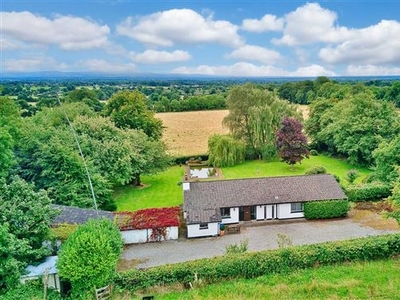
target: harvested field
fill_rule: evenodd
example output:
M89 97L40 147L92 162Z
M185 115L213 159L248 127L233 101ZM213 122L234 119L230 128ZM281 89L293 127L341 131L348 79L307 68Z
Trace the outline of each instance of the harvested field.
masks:
M221 125L224 117L228 115L229 111L227 110L212 110L210 111L173 112L171 113L158 113L154 116L162 120L165 128L163 136L163 140L167 144L169 154L174 155L180 155L184 156L189 155L193 155L206 154L208 149L208 138L213 134L225 134L229 131ZM299 109L302 113L305 120L308 118L309 109L307 105L298 105Z
M168 152L172 155L191 155L206 154L208 147L207 145L209 136L217 133L224 134L228 133L228 130L222 127L222 119L228 114L228 110L215 110L211 111L196 111L186 112L164 113L159 113L154 116L162 120L165 128L163 138L168 147Z

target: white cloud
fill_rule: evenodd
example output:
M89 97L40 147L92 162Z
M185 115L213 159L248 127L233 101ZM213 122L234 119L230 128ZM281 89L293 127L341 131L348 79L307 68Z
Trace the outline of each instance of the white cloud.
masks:
M291 12L285 16L284 36L280 39L274 39L273 42L277 44L281 44L291 46L320 42L333 43L339 42L343 40L347 37L351 36L351 32L347 28L334 26L337 18L336 13L327 9L322 8L318 3L308 3L303 6L299 7L295 11Z
M269 49L253 45L245 45L233 51L229 54L225 55L225 58L232 58L240 60L251 60L260 62L264 64L272 64L277 61L282 59L280 53Z
M300 67L295 71L290 73L290 76L299 77L297 76L304 77L308 77L327 76L334 76L336 75L333 71L327 70L322 66L314 64L306 67Z
M125 74L132 73L136 71L136 67L135 65L131 63L125 64L123 63L113 62L101 59L88 59L90 60L80 61L78 65L81 69L82 67L90 71L95 72L115 74Z
M178 43L186 44L209 43L215 43L227 45L235 47L239 46L243 44L242 38L237 33L238 27L227 21L213 21L212 16L205 18L193 10L187 9L174 9L166 11L160 12L138 18L128 18L117 26L117 32L118 34L130 37L144 44L159 46L172 46Z
M18 48L18 45L16 43L9 41L11 40L4 39L0 39L0 51L7 51L14 50Z
M274 31L281 31L283 28L284 23L284 19L282 18L278 18L274 15L266 14L260 19L245 19L243 20L241 28L246 31L261 33L261 32Z
M43 57L34 57L19 59L11 59L3 61L3 66L5 71L10 72L21 72L42 71L63 71L67 69L67 65L62 63L58 63L54 58L50 57Z
M3 35L7 36L20 41L46 45L57 45L61 48L67 50L87 49L92 48L101 47L108 43L109 26L101 26L91 21L82 18L70 16L58 16L53 19L49 19L44 17L35 15L29 12L25 11L23 12L0 12L0 18L2 21L0 24L0 29Z
M355 76L372 76L377 75L381 76L388 75L400 75L400 67L389 67L370 65L365 65L359 66L351 65L347 67L346 71L346 75Z
M400 22L384 20L377 24L366 28L356 30L352 30L352 37L346 40L342 43L336 46L331 46L321 49L318 56L325 62L335 64L340 63L363 64L387 64L391 63L400 64Z
M131 59L137 63L148 64L166 63L186 61L192 59L189 53L185 51L180 50L176 50L172 52L151 50L147 50L142 53L138 53L132 52L130 54Z
M250 63L242 62L231 65L216 66L202 65L192 68L188 67L180 67L172 70L172 73L189 75L190 74L225 76L236 76L281 77L305 77L328 76L335 76L334 72L325 69L321 66L317 65L313 65L306 67L302 67L292 72L271 66L267 66L263 65L259 66Z

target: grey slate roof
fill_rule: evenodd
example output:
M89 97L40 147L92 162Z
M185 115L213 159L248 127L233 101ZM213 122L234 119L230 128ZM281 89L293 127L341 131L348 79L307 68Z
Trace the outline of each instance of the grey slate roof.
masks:
M98 216L95 209L85 209L76 207L51 204L51 208L60 212L53 221L53 225L60 224L82 224L86 223L90 219L95 219L99 217L106 218L113 220L114 216L112 212L98 210Z
M186 211L188 216L187 223L216 222L221 220L220 212L220 208L225 207L234 207L273 204L343 199L347 198L340 186L332 175L328 174L319 174L317 175L309 175L259 178L227 180L195 182L190 182L190 190L184 192L184 211Z

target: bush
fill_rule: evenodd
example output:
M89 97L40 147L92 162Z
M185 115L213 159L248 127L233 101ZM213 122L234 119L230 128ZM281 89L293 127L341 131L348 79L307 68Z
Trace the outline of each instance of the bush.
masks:
M360 175L358 171L359 170L353 169L352 169L348 171L346 175L346 180L351 184L355 183L354 182Z
M235 255L236 254L241 254L246 252L248 248L248 241L247 239L242 241L241 240L240 244L235 244L227 245L226 248L226 254L230 255L231 254Z
M322 201L306 202L304 205L304 214L306 219L323 219L343 217L347 216L347 213L349 209L349 204L348 200L329 200L327 201Z
M114 275L117 262L122 251L123 241L120 233L117 227L108 219L89 220L86 224L79 226L75 232L71 234L65 243L63 244L59 253L59 258L57 265L60 277L70 281L72 286L72 299L93 298L94 288L98 288L109 284Z
M388 197L391 195L391 190L390 186L380 183L369 183L364 185L346 187L345 192L347 196L349 201L359 202L360 201L378 201Z
M326 168L322 166L316 165L318 166L314 166L306 170L305 173L306 175L321 174L326 174L327 172Z
M400 254L400 234L390 234L382 236L375 236L350 240L291 247L282 249L258 252L243 253L234 257L230 256L223 256L187 262L141 270L134 269L118 274L114 282L120 288L133 291L157 285L165 285L177 283L188 284L194 282L196 278L208 283L216 282L222 279L253 278L268 274L281 273L306 268L337 263L355 261L365 261L386 258Z
M204 154L200 154L202 155L198 155L182 156L174 157L172 160L174 164L179 165L185 165L187 161L191 160L192 159L201 159L201 161L208 161L208 155Z
M313 149L310 150L310 155L313 156L318 156L319 154L317 150Z

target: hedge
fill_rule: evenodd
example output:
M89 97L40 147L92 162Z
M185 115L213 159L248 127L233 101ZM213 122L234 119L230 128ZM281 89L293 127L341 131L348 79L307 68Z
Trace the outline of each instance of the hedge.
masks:
M187 161L188 161L191 159L199 159L204 162L207 162L208 160L208 154L198 154L196 155L181 156L173 157L172 159L173 163L177 165L185 165Z
M333 200L329 201L322 201L306 202L304 205L304 215L306 219L323 219L343 217L347 216L347 213L350 207L348 200Z
M400 234L389 234L381 236L374 236L349 240L291 247L282 249L257 252L242 253L238 255L223 256L151 268L138 270L134 269L124 272L118 273L114 282L121 289L133 291L154 286L159 286L177 283L188 284L198 278L208 283L216 282L220 280L239 278L252 278L274 273L282 273L299 269L344 262L372 260L386 258L400 254Z
M359 202L364 201L377 201L390 196L391 194L391 186L379 183L369 183L364 185L354 186L350 186L345 188L345 192L347 196L349 201Z

